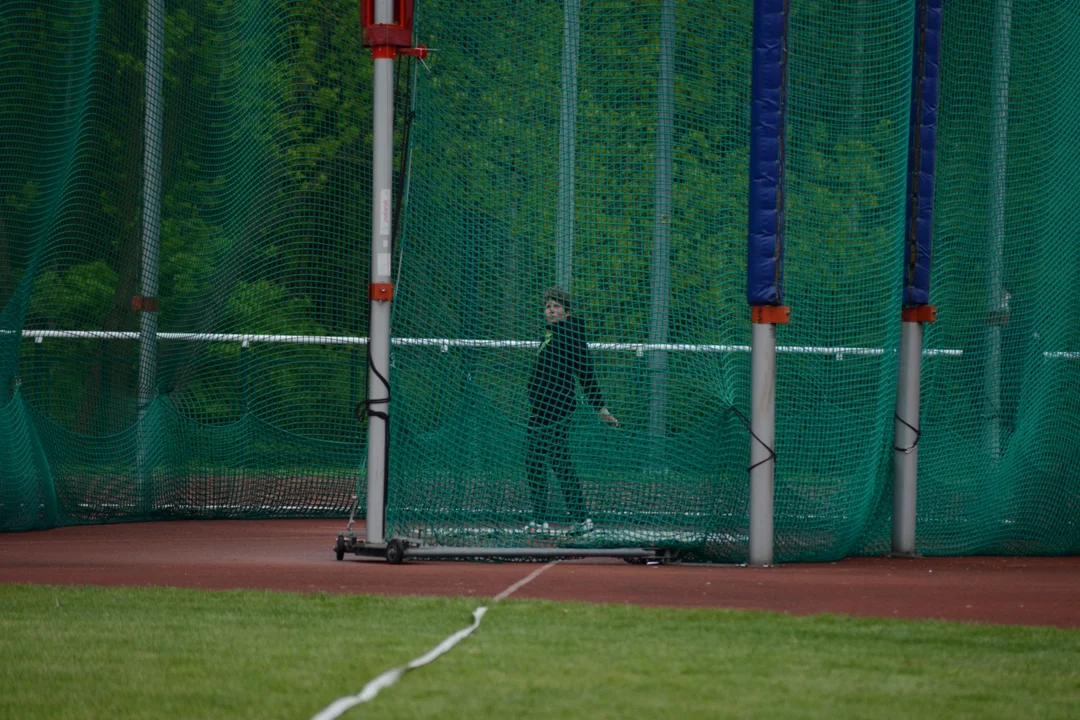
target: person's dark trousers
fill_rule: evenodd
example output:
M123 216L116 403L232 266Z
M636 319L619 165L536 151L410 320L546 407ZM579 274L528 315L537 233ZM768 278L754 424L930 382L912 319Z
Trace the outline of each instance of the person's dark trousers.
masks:
M546 423L535 416L530 417L526 458L526 468L535 521L542 522L553 520L548 514L547 471L548 464L554 472L562 488L568 513L573 521L580 522L588 518L581 483L572 466L569 449L569 417Z

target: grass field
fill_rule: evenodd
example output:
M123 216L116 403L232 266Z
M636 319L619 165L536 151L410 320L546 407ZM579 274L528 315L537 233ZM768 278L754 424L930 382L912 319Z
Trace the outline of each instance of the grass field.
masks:
M836 616L795 617L764 613L507 600L494 606L477 632L432 665L409 674L369 704L351 710L344 718L641 718L708 717L785 718L1080 718L1080 630L858 619ZM0 718L308 718L336 698L358 692L368 679L424 653L453 631L468 625L477 600L292 594L255 591L217 592L155 588L133 589L0 585Z

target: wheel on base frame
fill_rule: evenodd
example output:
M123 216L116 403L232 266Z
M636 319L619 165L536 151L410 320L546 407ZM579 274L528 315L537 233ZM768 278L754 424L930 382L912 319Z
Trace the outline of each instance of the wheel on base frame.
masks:
M401 539L394 539L389 542L386 551L386 559L389 564L401 564L404 560L406 545Z
M345 551L345 546L344 539L341 535L337 539L335 546L335 553L337 561L341 561L344 559Z
M626 563L634 565L644 565L648 566L655 565L663 565L675 561L677 558L675 554L671 552L667 552L657 551L657 555L642 557L628 557L623 559Z

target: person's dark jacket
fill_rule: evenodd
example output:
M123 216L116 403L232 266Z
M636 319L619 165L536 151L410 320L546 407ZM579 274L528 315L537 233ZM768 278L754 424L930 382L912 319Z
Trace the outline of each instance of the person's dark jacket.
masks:
M585 321L581 318L572 315L565 320L549 325L542 341L528 385L528 399L531 405L530 424L545 425L565 419L574 410L576 398L575 389L575 378L580 382L588 402L599 411L605 405L597 382L591 357L588 350Z

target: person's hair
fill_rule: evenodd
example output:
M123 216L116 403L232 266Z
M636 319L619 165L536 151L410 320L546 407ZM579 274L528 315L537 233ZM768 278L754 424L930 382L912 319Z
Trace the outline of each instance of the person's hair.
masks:
M571 297L568 292L558 287L553 287L546 290L544 294L544 300L545 306L548 301L552 300L560 304L570 314L572 307Z

